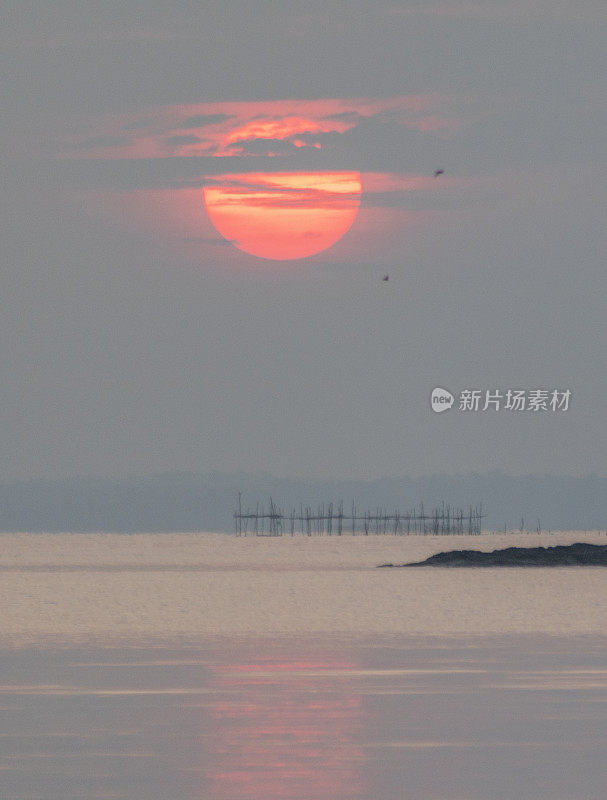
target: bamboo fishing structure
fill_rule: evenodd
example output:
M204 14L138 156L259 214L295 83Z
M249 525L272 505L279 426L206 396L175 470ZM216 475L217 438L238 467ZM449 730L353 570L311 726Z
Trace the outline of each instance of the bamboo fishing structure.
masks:
M299 509L294 508L287 514L270 497L267 509L264 504L257 503L254 511L242 508L241 495L239 494L238 507L234 514L236 536L277 536L303 534L309 536L354 535L477 535L481 533L483 514L482 503L477 506L470 505L467 511L444 503L428 511L424 509L423 504L406 512L393 511L377 508L374 512L368 511L360 512L353 502L349 513L345 513L343 501L338 503L320 504L316 509L300 504Z

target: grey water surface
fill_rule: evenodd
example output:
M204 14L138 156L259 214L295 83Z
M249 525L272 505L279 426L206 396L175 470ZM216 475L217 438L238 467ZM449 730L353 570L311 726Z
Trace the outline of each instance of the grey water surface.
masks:
M142 645L134 641L122 647L84 646L5 648L0 653L1 716L0 797L9 800L404 800L601 800L607 787L607 639L588 636L561 637L536 635L456 637L434 636L351 637L299 636L210 638L193 644L168 639Z

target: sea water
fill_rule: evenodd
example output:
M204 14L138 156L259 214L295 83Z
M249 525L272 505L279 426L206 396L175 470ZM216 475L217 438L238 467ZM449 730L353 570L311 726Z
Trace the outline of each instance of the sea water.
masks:
M3 613L0 620L0 796L5 800L66 800L108 798L135 800L404 800L602 800L607 794L607 571L603 568L376 569L379 563L417 560L442 549L605 541L599 535L571 534L462 537L237 537L218 534L124 535L98 534L9 534L1 536L0 585Z

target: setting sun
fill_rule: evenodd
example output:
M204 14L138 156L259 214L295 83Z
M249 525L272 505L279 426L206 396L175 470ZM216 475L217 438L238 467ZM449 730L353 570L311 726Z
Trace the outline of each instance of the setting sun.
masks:
M307 257L325 250L336 242L348 231L357 215L361 193L361 180L359 172L323 172L319 173L255 173L218 176L211 185L204 188L204 202L211 221L220 234L242 251L266 259L289 260Z

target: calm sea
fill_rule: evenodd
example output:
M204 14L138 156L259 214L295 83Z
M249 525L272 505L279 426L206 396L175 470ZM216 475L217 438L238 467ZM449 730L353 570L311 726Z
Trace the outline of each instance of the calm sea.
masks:
M257 541L205 535L119 537L97 534L88 536L5 537L0 576L4 615L0 625L0 796L4 800L499 800L603 800L607 795L607 569L508 570L376 570L376 563L445 548L445 542L352 541ZM485 550L498 540L482 537Z

